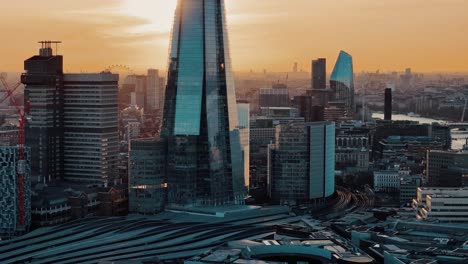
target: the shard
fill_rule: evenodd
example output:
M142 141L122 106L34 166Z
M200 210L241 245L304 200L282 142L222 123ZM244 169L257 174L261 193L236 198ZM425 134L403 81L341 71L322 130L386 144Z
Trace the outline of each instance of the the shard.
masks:
M167 161L166 169L168 205L185 206L215 206L231 204L242 204L245 193L245 187L243 175L243 161L239 136L235 91L230 59L225 14L224 0L179 0L176 10L169 57L169 68L161 139L167 143L166 155Z
M331 88L334 92L335 96L335 101L343 104L348 112L354 112L354 81L353 64L353 60L351 55L341 50L331 76L330 80L330 84Z

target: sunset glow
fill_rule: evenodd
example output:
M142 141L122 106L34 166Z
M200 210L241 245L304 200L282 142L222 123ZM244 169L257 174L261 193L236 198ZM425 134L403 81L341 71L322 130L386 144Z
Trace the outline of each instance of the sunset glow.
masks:
M357 0L353 1L337 0L322 1L310 0L226 0L227 16L229 30L232 62L235 71L261 71L265 69L272 71L290 71L294 62L298 62L299 68L310 72L310 60L317 57L336 58L337 50L346 50L354 55L356 71L384 71L403 70L408 67L420 72L468 72L468 51L468 36L463 34L468 26L468 2L464 0L410 0ZM69 70L91 69L98 70L110 64L125 64L143 71L148 67L165 68L167 63L167 53L176 0L118 0L98 1L90 0L70 1L48 0L40 1L20 0L9 4L9 12L0 17L5 38L13 40L2 42L0 68L10 71L21 71L24 57L36 50L31 44L43 39L58 39L62 41L61 51L67 55Z
M134 32L169 32L171 28L173 20L173 16L177 1L175 0L127 0L122 4L122 8L120 10L124 14L131 17L137 17L142 18L148 21L148 23L134 28Z

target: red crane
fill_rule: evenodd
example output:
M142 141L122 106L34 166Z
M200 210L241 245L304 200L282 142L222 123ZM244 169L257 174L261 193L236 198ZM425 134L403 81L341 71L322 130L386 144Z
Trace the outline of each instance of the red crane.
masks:
M17 183L19 208L18 209L18 224L21 228L25 226L25 167L26 163L25 158L25 144L24 129L26 120L25 116L29 111L29 101L27 101L24 107L23 111L20 106L16 100L13 95L14 91L22 84L20 83L16 84L13 88L10 88L4 77L5 76L0 76L0 80L7 92L4 98L0 102L1 103L5 101L8 97L10 99L10 103L15 106L17 112L19 116L19 123L18 146L18 159L17 176L18 174Z

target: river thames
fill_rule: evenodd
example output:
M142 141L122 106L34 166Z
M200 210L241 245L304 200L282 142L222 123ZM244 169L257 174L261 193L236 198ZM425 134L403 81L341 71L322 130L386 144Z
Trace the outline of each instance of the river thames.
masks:
M456 129L452 130L452 149L457 150L461 150L466 141L466 138L468 138L468 131L460 131ZM392 117L393 120L408 121L417 121L422 124L431 124L436 122L439 123L446 123L446 121L422 117L411 117L406 115L398 114L393 114ZM384 118L384 114L382 113L375 113L371 116L376 119L382 119Z

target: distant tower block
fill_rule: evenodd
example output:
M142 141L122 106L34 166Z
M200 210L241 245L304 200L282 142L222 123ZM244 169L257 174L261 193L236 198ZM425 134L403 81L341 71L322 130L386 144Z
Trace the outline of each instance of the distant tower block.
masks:
M312 89L326 89L326 59L324 58L320 58L312 61L312 83L311 85Z
M299 63L295 62L293 68L293 72L296 73L298 72L298 64Z
M392 88L386 88L385 91L385 101L384 120L391 121L392 119Z

